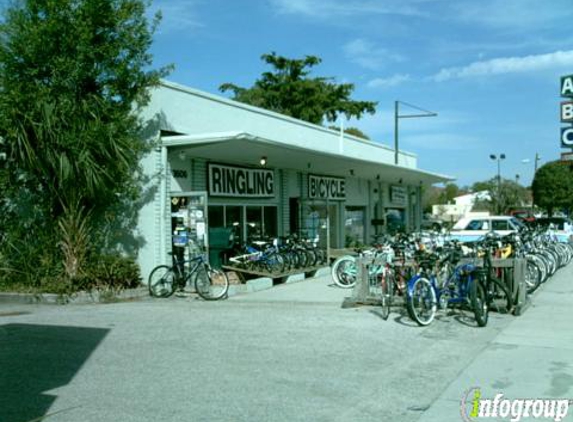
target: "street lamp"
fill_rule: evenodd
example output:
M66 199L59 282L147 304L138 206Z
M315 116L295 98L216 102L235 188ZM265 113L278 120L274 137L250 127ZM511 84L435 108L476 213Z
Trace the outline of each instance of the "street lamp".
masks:
M407 118L430 117L434 117L438 115L437 113L429 111L408 103L401 101L397 100L395 101L394 118L394 132L395 160L395 164L398 165L399 153L399 141L398 143L399 136L398 121L402 118ZM400 103L409 107L423 112L423 114L399 114L399 107Z
M489 156L491 160L497 161L497 186L498 184L497 200L498 204L497 205L498 210L497 211L498 215L501 214L501 182L500 163L502 159L503 161L506 157L504 153L502 153L498 155L492 154Z
M538 152L535 153L534 164L534 171L531 183L531 193L532 197L531 208L532 215L534 212L534 202L533 191L532 186L533 188L533 182L537 171L538 165L538 161L540 161L541 157ZM530 162L530 159L524 159L523 158L522 163L526 164Z

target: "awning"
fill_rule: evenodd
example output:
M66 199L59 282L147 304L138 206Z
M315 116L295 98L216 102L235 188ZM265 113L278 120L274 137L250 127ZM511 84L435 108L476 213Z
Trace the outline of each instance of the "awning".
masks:
M388 153L387 148L383 148L374 142L360 144L360 153L364 158L357 158L350 142L339 148L334 144L333 153L313 150L310 141L308 147L293 146L281 141L262 138L245 132L238 131L195 135L162 136L162 142L169 150L183 153L190 157L202 158L215 162L251 166L260 166L261 157L266 157L267 167L289 169L311 173L344 177L354 177L370 180L378 180L389 183L402 183L408 185L428 185L455 180L453 177L383 162L381 156Z

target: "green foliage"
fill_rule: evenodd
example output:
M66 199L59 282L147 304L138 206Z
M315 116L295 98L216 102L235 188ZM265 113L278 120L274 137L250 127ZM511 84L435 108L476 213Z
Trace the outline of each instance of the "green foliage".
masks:
M554 161L545 164L537 170L532 185L532 191L535 205L547 210L548 214L552 215L555 210L562 209L569 211L573 208L573 170L570 163L559 161Z
M322 124L324 120L334 122L340 114L344 114L347 118L354 117L359 118L365 113L375 114L376 102L356 101L349 99L354 89L354 84L336 84L333 78L325 77L310 77L310 69L320 63L321 59L315 56L307 56L303 59L289 59L272 52L261 57L265 62L273 67L273 72L264 72L251 88L243 88L231 83L222 84L219 89L223 92L230 91L234 94L233 99L245 103L270 110L316 124Z
M64 282L62 289L70 288L69 283L81 276L88 256L98 256L103 249L113 249L109 242L119 239L120 234L109 235L112 226L129 229L133 223L117 221L136 218L135 214L120 213L121 208L137 199L140 193L140 159L149 148L139 135L141 124L137 112L149 99L150 90L169 69L151 70L152 58L148 52L159 15L150 23L144 13L148 0L23 0L8 8L0 27L0 127L8 159L0 169L0 187L4 188L4 196L0 202L0 231L7 238L0 248L1 255L13 254L7 267L22 274L29 265L28 283L35 288L51 281ZM43 261L44 251L50 251L53 262ZM34 239L34 245L23 244L29 235Z
M474 204L472 211L488 211L493 214L499 214L503 215L508 213L512 209L522 207L529 202L529 193L527 189L512 180L502 179L500 184L498 184L498 179L495 177L486 181L477 182L472 185L472 190L475 192L487 191L490 195L491 200L477 200Z
M347 134L366 140L370 140L369 136L367 135L359 129L355 127L349 127L344 129L344 133ZM329 128L330 129L340 132L340 127L334 125L330 125Z

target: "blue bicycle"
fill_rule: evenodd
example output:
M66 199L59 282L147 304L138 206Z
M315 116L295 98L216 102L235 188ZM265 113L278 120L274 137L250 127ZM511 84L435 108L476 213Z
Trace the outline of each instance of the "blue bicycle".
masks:
M416 275L407 282L407 299L406 303L409 316L420 326L426 326L432 323L438 310L445 310L452 306L459 306L471 308L479 326L486 326L488 317L487 301L481 280L486 274L472 263L457 264L460 259L459 249L456 247L441 257L436 254L427 254L419 259L419 269Z

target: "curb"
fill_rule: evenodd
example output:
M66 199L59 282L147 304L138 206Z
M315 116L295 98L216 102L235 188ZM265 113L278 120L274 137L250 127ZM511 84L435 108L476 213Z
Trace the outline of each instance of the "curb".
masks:
M139 287L139 288L123 290L117 293L105 291L79 292L72 295L65 295L50 293L18 293L6 292L0 293L0 303L25 304L46 304L50 305L81 304L107 303L123 301L138 300L150 296L147 287Z

